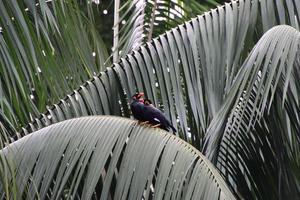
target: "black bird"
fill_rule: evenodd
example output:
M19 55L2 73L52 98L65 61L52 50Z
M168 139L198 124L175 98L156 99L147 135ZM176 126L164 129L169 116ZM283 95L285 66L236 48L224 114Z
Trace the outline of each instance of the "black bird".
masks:
M148 121L155 126L157 125L162 129L166 130L167 132L171 128L174 133L177 131L171 123L165 116L163 112L154 106L153 105L150 99L144 99L144 104L145 106L143 114L147 122Z
M148 99L143 99L144 93L136 93L136 94L132 96L132 101L130 105L134 118L145 123L149 123L153 125L155 126L153 127L159 127L164 130L169 131L170 127L175 133L177 131L176 130L172 125L169 120L165 117L164 113L152 105L152 102Z
M142 98L144 95L144 93L137 93L132 96L132 101L130 105L131 110L134 117L136 119L140 121L144 122L146 121L145 117L144 112L145 107L143 98Z

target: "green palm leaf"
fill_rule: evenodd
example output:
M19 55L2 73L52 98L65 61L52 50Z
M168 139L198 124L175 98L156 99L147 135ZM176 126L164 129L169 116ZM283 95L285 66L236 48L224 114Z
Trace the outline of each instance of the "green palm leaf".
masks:
M13 124L17 128L34 119L40 112L44 112L46 105L52 104L78 86L106 67L111 65L109 53L110 46L105 46L99 34L99 27L97 19L100 13L95 4L88 1L79 1L73 0L63 1L37 1L27 0L23 2L13 1L1 2L0 39L1 73L1 98L12 106L1 105L1 110ZM121 28L115 33L119 39L113 49L117 54L115 61L141 46L143 39L147 38L146 23L151 13L145 11L145 6L150 7L151 2L138 3L130 0L125 2L118 11L121 17L114 22ZM189 7L189 2L177 1L172 7L179 5ZM202 12L206 7L202 9L197 8L190 10L189 14ZM106 32L102 34L107 38L107 34L111 34ZM203 3L208 6L215 3Z
M217 7L219 1L214 0L210 1L204 0L205 1L189 0L183 0L171 1L163 0L157 1L159 0L154 0L152 1L147 1L147 5L145 11L145 34L149 42L153 38L157 37L162 34L167 30L175 27L207 11L211 8Z
M146 40L150 41L153 37L157 37L166 31L192 18L209 10L209 8L219 5L216 1L203 1L201 2L188 0L168 1L161 1L153 0L155 1L145 0L130 0L123 3L118 0L114 2L115 6L114 17L114 24L113 28L114 32L113 41L113 61L118 62L120 58L124 57L133 50L137 50L142 44Z
M156 106L161 106L172 123L181 127L180 136L200 149L203 145L203 139L210 122L222 106L232 86L233 81L248 52L252 47L256 37L260 37L263 33L260 22L262 21L261 14L270 15L263 10L259 13L259 9L265 2L252 1L239 1L239 4L233 2L196 18L191 21L171 30L136 50L111 68L91 80L89 84L82 85L89 91L89 87L104 89L105 93L98 92L99 96L83 94L79 88L78 93L84 99L79 103L82 109L86 110L88 114L92 113L103 114L100 108L95 107L96 103L103 108L108 107L106 114L129 116L127 102L132 94L136 91L145 91L148 98L153 99ZM73 103L68 103L71 115L76 116L81 115L74 101L75 97L73 97ZM266 10L271 13L278 12L279 8L273 6L274 10ZM98 104L100 96L107 100ZM59 103L63 112L66 107ZM190 138L190 132L197 133ZM85 99L91 97L93 101ZM267 0L269 5L272 0ZM70 101L68 96L65 101Z
M113 53L112 51L113 57L113 62L118 62L120 58L124 57L126 55L137 48L142 45L143 40L144 26L144 12L146 4L143 0L134 0L132 1L126 1L124 5L120 8L115 7L115 11L114 28L113 26L114 32L114 36ZM116 6L119 1L115 1L115 6ZM120 17L116 16L116 13L121 15Z
M42 199L62 198L67 195L76 199L89 199L93 198L108 199L162 199L235 199L217 171L203 155L187 143L159 129L138 126L136 122L128 119L112 117L85 117L61 122L33 133L11 144L0 152L2 156L13 158L16 168L16 179L19 197L32 198L36 195ZM1 187L3 196L3 187Z
M148 98L153 99L155 105L162 108L168 117L179 129L179 136L199 149L203 149L220 170L234 191L243 198L265 199L270 197L274 198L299 197L299 107L298 70L292 70L297 56L298 32L289 28L277 28L263 36L266 31L278 24L288 24L298 29L300 3L295 0L264 0L244 1L240 0L208 12L155 38L126 56L105 71L94 77L56 104L48 108L48 112L39 116L23 129L22 135L66 119L93 114L108 114L130 116L128 105L129 98L136 91L145 91ZM18 109L21 117L27 110ZM266 180L266 184L260 182L261 176ZM254 46L261 37L263 41ZM250 49L254 49L249 56ZM253 162L258 164L253 166Z
M16 128L38 116L40 112L45 110L47 104L55 102L66 93L72 91L72 88L76 87L99 71L104 66L103 63L108 59L108 54L102 41L93 24L86 18L76 2L62 3L58 1L47 2L41 1L37 4L33 1L28 0L21 4L16 1L4 1L0 3L0 25L1 29L0 40L0 62L1 67L0 71L1 79L1 110Z
M228 99L223 108L212 122L206 136L206 143L204 152L210 159L215 161L218 167L231 183L233 188L243 191L244 195L254 193L253 198L262 198L268 195L277 198L282 196L293 198L300 195L298 187L299 181L294 175L291 169L292 162L299 156L299 152L291 149L292 145L297 151L299 144L299 120L298 116L299 112L299 88L295 87L299 79L297 71L299 67L296 61L296 55L299 55L300 35L298 31L288 26L279 26L272 29L265 34L257 44L245 62L237 76ZM270 186L268 191L264 189L265 185L268 180ZM298 171L300 169L297 163L294 170ZM260 179L266 180L263 184L258 183ZM251 165L254 161L256 166Z

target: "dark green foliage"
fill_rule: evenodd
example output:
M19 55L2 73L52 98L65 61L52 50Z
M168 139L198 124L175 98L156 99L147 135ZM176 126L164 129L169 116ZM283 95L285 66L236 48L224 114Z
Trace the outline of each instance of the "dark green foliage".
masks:
M38 116L21 131L22 136L57 122L76 117L91 115L109 115L130 116L128 100L136 91L144 91L147 98L151 99L156 106L162 108L173 124L177 124L178 136L187 141L200 150L215 164L237 198L254 199L296 199L300 197L299 115L299 43L300 2L296 0L261 0L245 1L239 0L214 9L181 25L177 25L194 14L187 12L190 16L169 17L166 24L157 23L157 27L176 27L164 33L142 45L141 39L148 40L139 32L132 33L141 26L149 33L152 28L140 25L143 20L150 21L154 18L134 18L130 2L125 6L123 11L130 10L125 16L132 17L128 27L121 37L126 41L117 47L126 49L118 62L98 75L88 74L91 79L49 108L47 112ZM9 112L10 102L3 101ZM21 116L26 114L25 110L18 109ZM160 29L156 29L153 35L160 33ZM142 5L136 12L143 12ZM153 10L146 7L145 13ZM136 25L134 19L140 19ZM281 24L287 25L274 27Z

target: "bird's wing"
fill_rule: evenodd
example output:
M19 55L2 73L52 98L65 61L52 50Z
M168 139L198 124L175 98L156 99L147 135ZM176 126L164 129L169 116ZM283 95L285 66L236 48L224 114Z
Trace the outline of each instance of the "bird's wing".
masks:
M166 119L167 121L166 117L165 117L163 112L156 108L151 106L145 106L145 113L144 113L149 120L150 121L152 121L158 123L165 123Z
M160 123L160 120L156 118L154 118L154 120Z

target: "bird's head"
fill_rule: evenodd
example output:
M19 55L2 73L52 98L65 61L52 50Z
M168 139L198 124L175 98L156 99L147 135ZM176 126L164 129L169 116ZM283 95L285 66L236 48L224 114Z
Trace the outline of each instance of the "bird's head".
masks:
M143 98L142 98L144 95L144 93L140 92L135 93L132 97L132 99L143 102Z

